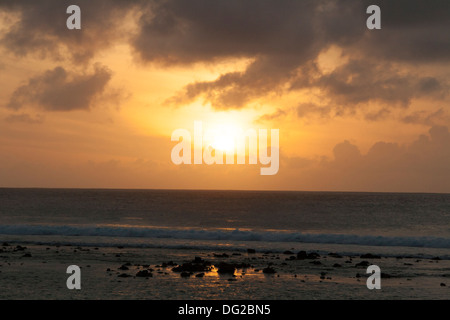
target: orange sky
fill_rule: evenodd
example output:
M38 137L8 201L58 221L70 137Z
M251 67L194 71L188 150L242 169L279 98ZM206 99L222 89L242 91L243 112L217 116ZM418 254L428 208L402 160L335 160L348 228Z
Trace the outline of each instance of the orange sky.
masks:
M334 6L331 1L324 7L311 2L238 1L218 2L191 1L189 7L182 1L170 0L158 2L129 1L126 5L118 1L91 3L87 1L77 1L82 11L82 29L69 31L65 27L65 1L41 1L1 2L0 11L0 187L151 188L305 190L406 192L450 192L449 77L450 73L448 28L450 19L442 15L440 5L430 6L428 14L419 15L413 3L406 12L384 1L378 1L383 13L383 30L366 30L364 4ZM276 176L262 176L258 173L261 165L174 165L169 157L175 143L170 141L171 133L180 127L193 131L194 121L201 121L212 128L222 125L246 129L280 129L280 169Z

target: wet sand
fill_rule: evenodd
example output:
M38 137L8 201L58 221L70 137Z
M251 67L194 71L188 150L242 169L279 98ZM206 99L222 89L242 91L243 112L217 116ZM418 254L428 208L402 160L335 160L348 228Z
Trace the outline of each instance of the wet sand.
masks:
M236 252L230 251L210 252L202 250L107 247L85 247L4 243L0 248L0 299L196 299L280 299L284 300L301 299L450 299L450 260L384 257L374 255L358 256L343 256L331 253L317 254L313 251L300 252L287 250L283 253L257 252ZM381 290L369 290L366 285L366 268L373 263L382 269ZM69 265L78 265L81 269L81 290L69 290L66 286L67 275L66 270Z

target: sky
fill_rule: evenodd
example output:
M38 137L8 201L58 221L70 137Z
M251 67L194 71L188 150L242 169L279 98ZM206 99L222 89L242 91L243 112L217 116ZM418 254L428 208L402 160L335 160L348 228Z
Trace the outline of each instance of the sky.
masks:
M66 1L0 0L0 187L204 189L338 191L401 192L450 192L450 3L446 0L421 1L281 0L127 0ZM279 169L277 175L260 175L260 165L175 165L171 160L171 151L178 142L171 141L172 131L182 128L194 133L194 121L200 121L209 128L279 129ZM67 7L74 4L81 8L81 30L66 29ZM369 30L366 26L368 5L378 5L381 10L381 30Z

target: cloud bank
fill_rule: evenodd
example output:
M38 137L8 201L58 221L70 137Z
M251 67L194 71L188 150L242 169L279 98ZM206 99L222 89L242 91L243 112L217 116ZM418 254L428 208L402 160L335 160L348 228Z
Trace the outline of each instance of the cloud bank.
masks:
M431 2L398 0L357 1L317 0L216 0L169 0L131 1L117 0L77 1L82 10L82 30L75 32L67 30L65 8L71 3L67 1L19 1L5 0L0 3L0 9L18 17L0 37L0 42L4 48L18 56L25 56L37 53L57 60L69 56L72 62L89 63L97 54L119 42L128 42L141 63L149 62L163 66L182 65L188 66L198 63L208 63L230 58L247 58L253 60L243 72L224 72L215 80L190 83L166 101L172 105L185 105L198 99L218 110L245 108L250 103L275 92L320 92L317 103L319 116L327 110L333 114L346 114L373 102L384 105L381 110L408 106L414 98L448 101L449 84L446 76L432 71L425 73L417 65L448 65L450 54L448 4L446 0L436 0ZM318 56L333 46L340 48L347 61L329 74L322 71L317 64ZM382 7L382 30L371 31L366 28L366 9L371 3ZM124 25L128 18L135 23L132 32ZM376 120L381 115L367 114L367 119Z

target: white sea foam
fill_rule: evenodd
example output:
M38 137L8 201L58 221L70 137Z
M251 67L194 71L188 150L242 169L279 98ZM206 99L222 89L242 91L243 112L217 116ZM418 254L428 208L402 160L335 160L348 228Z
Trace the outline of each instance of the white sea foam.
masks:
M280 242L332 244L357 245L393 247L394 246L409 247L434 248L450 248L450 239L439 237L395 237L371 235L341 234L327 234L323 233L317 234L294 232L270 231L261 231L210 229L192 229L149 227L137 227L131 226L123 227L101 226L74 226L28 225L0 225L0 234L9 235L34 235L57 236L86 236L126 238L132 237L137 238L178 239L194 240L231 241Z

